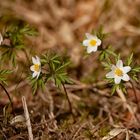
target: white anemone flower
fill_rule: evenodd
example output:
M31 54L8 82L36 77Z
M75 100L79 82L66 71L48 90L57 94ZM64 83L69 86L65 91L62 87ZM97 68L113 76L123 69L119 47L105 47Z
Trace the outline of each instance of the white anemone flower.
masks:
M86 38L83 42L83 46L86 46L87 48L87 53L96 52L98 48L98 46L102 45L101 44L101 41L98 37L91 34L90 33L86 33L87 40Z
M1 45L3 41L3 37L1 33L0 34L0 45Z
M127 73L131 70L131 67L129 66L124 66L123 68L123 64L122 60L118 60L116 66L114 65L112 65L111 69L112 71L106 74L106 77L109 78L114 78L115 85L116 84L118 84L122 81L120 80L129 81L130 79L130 78Z
M37 77L38 78L41 72L41 66L40 59L37 55L36 57L32 57L32 60L33 64L30 68L31 71L33 71L32 77L34 78Z

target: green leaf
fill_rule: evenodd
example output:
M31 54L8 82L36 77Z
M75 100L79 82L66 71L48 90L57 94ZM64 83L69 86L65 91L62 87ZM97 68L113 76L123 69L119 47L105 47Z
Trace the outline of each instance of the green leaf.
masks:
M59 87L62 85L62 81L58 78L57 77L53 79L55 79L55 84L58 88Z
M106 55L105 53L107 53L105 51L101 51L100 55L99 56L99 60L101 61L105 59Z
M120 84L116 84L114 82L111 90L111 95L112 95L116 92L117 88L120 88Z
M119 59L120 61L120 54L116 55L116 59L115 57L116 62L116 64Z
M139 81L137 75L135 73L130 77L133 77L131 78L137 82Z
M70 63L71 62L67 60L63 61L63 59L59 56L55 54L44 54L46 55L42 55L42 57L41 62L43 62L43 66L46 67L47 67L47 72L43 75L45 75L44 78L45 76L45 81L44 81L45 83L50 80L55 81L55 85L58 87L60 87L62 84L67 83L69 82L70 84L70 81L67 74L66 70L68 66Z
M10 70L0 70L0 81L4 83L6 86L7 84L7 80L6 76L7 76L13 72Z
M45 85L44 81L42 76L40 75L38 79L36 78L32 78L31 74L28 78L28 79L30 82L32 89L33 96L39 88L40 89L43 91L44 91Z
M24 27L23 25L23 29L22 27L19 31L20 34L25 34L30 36L34 36L38 35L38 33L35 28L30 27L27 23Z
M110 62L102 62L103 67L104 66L106 70L110 70L111 69L111 65Z
M58 74L58 72L65 71L65 68L71 63L69 62L65 62L62 64L63 65L59 67L55 70Z
M45 76L45 83L48 81L53 79L52 76L52 74L50 73L46 73Z
M134 66L136 67L132 68L131 72L132 71L137 73L140 72L140 66Z
M103 26L101 25L97 31L96 34L98 38L102 40L104 39L109 35L107 33L103 33Z
M106 50L106 51L109 55L113 55L111 56L117 57L117 54L112 50L112 46L110 44Z
M127 58L126 63L129 67L130 66L133 60L133 53Z

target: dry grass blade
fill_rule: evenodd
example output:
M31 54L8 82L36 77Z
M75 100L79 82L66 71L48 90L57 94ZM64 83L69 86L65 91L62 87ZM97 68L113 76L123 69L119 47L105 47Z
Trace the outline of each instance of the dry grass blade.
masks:
M115 128L109 132L107 136L103 137L102 140L110 140L117 136L118 135L123 132L125 132L125 129Z
M23 95L22 100L22 102L24 110L25 117L26 121L27 129L28 127L29 140L33 140L33 136L31 124L28 110L25 97Z
M18 115L14 117L10 122L11 126L13 124L19 123L22 122L20 123L25 122L25 119L23 115Z
M135 116L135 112L134 112L132 107L128 104L125 96L121 89L118 88L117 91L118 94L124 103L124 104L129 111L132 115L135 121L139 123L139 121L136 115Z

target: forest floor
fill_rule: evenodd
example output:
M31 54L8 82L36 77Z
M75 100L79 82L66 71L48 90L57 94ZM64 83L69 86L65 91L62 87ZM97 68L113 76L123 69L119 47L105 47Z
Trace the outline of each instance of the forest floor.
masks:
M135 82L133 88L129 82L126 84L127 92L125 95L127 102L123 102L117 94L111 95L111 87L107 83L103 77L104 74L102 66L99 65L98 57L98 53L92 53L90 57L84 58L84 50L80 43L83 39L86 32L91 32L92 29L96 29L102 24L104 28L104 31L109 33L109 38L103 43L112 45L115 51L121 53L122 58L126 58L133 50L134 54L135 62L140 65L140 39L140 0L118 0L114 2L114 0L41 0L40 1L36 0L5 0L0 3L0 20L2 16L6 16L10 23L16 19L23 20L38 29L39 35L28 39L27 53L33 50L38 56L44 52L50 50L62 56L68 56L73 64L66 70L73 83L71 84L66 84L65 86L72 105L72 114L70 111L68 102L65 96L63 86L62 88L58 88L51 82L47 84L44 92L38 90L35 95L32 94L32 90L24 74L19 74L18 70L10 77L10 81L6 88L12 98L14 110L13 113L7 97L1 88L0 93L0 140L26 140L29 136L27 126L24 119L25 114L22 100L23 96L26 98L27 106L29 112L31 123L32 133L35 140L140 140L140 84ZM21 53L18 54L19 61L25 60L25 56ZM128 110L127 103L131 106L133 113ZM0 30L4 23L2 20L0 24Z

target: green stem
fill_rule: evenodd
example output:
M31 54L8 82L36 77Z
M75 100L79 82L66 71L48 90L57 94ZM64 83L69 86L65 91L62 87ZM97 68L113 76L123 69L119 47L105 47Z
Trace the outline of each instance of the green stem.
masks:
M13 114L16 115L14 113L14 109L12 100L8 92L4 86L0 83L0 85L5 92L8 97L9 100L11 105Z
M69 98L66 88L63 82L62 84L63 88L67 99L69 105L69 109L72 114L73 115L74 115L72 111L72 105Z

